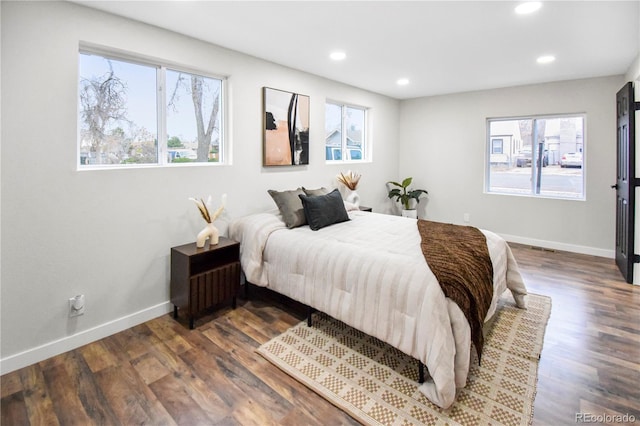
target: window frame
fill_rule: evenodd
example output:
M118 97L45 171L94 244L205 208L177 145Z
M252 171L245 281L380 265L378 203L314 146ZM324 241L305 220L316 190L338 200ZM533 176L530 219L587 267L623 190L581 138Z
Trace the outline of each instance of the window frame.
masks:
M586 154L587 150L587 115L584 111L575 113L537 114L518 116L496 117L490 117L486 119L485 128L485 154L484 158L485 162L484 193L491 195L497 195L536 198L550 199L572 201L587 201L586 185L587 179L587 158ZM575 118L578 117L582 119L582 149L580 152L582 155L582 182L581 195L574 197L559 195L536 193L535 190L538 178L538 170L539 168L533 158L533 152L537 152L532 143L531 180L531 187L529 193L506 192L491 190L491 158L493 146L493 139L502 137L505 135L491 135L491 122L531 120L535 136L536 121L542 119L547 120L567 118Z
M78 51L78 75L76 79L78 92L76 98L78 114L80 109L79 101L80 81L80 55L92 55L115 61L125 62L130 64L155 68L156 72L156 106L157 162L153 163L107 164L81 164L81 123L78 115L76 116L77 121L76 148L76 171L153 168L200 167L232 165L230 134L230 126L228 110L229 106L229 77L173 62L112 48L81 42ZM166 70L213 79L220 81L220 85L219 156L219 162L185 162L173 163L168 160L167 107Z
M326 145L326 134L324 144L324 158L326 164L338 164L365 163L371 161L371 140L369 127L370 117L370 108L363 106L327 98L325 101L325 114L327 103L341 108L341 132L340 159L336 160L333 159L329 160L326 157L327 148L331 146ZM350 153L347 160L346 154L349 150L347 143L348 138L346 120L348 108L356 109L362 111L364 115L362 131L361 159L351 159ZM325 116L325 131L326 129L326 114ZM334 151L337 147L331 147Z

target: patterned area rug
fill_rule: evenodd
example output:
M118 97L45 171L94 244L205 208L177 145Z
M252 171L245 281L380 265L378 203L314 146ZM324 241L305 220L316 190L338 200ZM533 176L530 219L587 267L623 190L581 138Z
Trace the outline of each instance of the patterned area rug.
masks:
M459 392L456 402L448 409L444 410L431 403L418 389L418 367L415 359L378 340L321 313L314 314L314 326L309 328L304 321L258 348L259 354L364 424L376 425L530 425L533 417L533 407L536 391L538 362L542 348L545 331L551 308L551 299L545 296L530 294L528 298L528 310L517 309L509 292L505 292L500 301L500 306L491 324L485 325L486 336L481 365L474 358L466 387Z

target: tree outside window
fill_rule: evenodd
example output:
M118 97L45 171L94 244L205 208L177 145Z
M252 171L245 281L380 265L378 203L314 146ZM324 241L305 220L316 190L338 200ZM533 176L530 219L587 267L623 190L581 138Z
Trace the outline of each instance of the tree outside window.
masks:
M164 67L137 63L86 52L80 52L79 105L79 167L126 165L217 162L223 162L222 101L223 82L219 79L168 69Z

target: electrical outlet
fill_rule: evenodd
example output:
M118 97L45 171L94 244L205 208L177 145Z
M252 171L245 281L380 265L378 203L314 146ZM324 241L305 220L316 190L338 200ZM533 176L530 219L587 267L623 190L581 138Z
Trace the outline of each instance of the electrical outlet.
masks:
M78 295L69 299L69 317L74 317L85 314L85 295Z
M464 212L463 219L465 223L469 223L470 221L470 215L469 213L465 213Z

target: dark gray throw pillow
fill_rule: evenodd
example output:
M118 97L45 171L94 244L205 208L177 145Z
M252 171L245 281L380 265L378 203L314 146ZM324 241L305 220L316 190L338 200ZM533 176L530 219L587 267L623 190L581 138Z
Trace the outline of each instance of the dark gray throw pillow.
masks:
M304 195L303 189L299 188L295 190L283 191L268 190L268 192L276 204L282 216L287 228L293 228L304 225L307 223L302 203L298 195Z
M306 219L311 229L315 231L327 226L337 223L349 220L349 217L344 205L341 195L337 188L325 195L310 196L303 194L298 195L303 205Z

